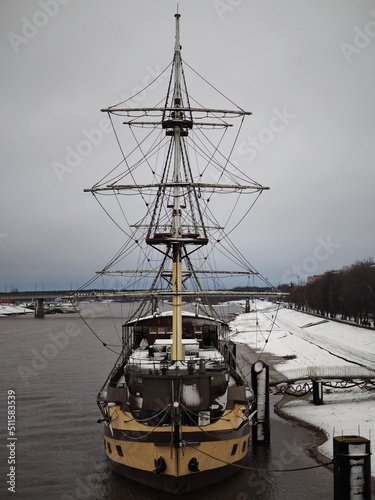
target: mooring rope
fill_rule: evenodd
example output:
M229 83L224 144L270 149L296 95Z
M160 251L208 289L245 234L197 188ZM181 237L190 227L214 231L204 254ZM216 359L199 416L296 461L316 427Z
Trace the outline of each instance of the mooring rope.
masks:
M231 465L235 467L247 470L257 471L272 472L291 472L300 471L324 467L328 466L333 464L335 459L332 459L329 463L320 464L312 466L298 468L288 469L273 469L253 467L246 466L229 462L222 459L216 457L208 453L201 450L196 447L185 441L184 440L183 444L188 446L201 453L213 459L223 463L227 465Z

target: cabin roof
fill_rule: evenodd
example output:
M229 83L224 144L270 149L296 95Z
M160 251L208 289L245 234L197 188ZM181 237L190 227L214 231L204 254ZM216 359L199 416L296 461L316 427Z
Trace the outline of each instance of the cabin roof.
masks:
M172 314L173 314L171 310L168 311L160 312L145 316L134 319L127 322L122 325L125 326L133 326L144 322L148 322L153 319L160 318L172 318ZM184 318L195 319L203 321L212 323L221 324L221 325L226 324L226 322L216 318L197 314L187 311L183 311L182 316L184 320Z

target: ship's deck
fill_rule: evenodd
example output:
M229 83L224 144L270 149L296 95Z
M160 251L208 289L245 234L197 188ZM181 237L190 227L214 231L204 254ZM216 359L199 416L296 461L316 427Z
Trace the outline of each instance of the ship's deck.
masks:
M126 371L143 373L156 374L157 372L164 373L173 371L182 374L186 372L191 374L200 372L201 373L208 371L219 371L225 368L225 363L224 356L214 347L199 348L199 343L193 339L183 339L184 361L172 361L170 356L172 343L172 339L158 340L150 347L140 347L135 350L130 357L126 366Z

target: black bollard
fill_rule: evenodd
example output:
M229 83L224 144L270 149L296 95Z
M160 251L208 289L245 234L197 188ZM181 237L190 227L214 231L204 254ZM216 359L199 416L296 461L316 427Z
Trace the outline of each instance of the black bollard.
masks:
M37 303L35 311L35 317L38 318L44 318L45 313L44 306L44 298L39 298L41 299L37 299Z
M334 500L348 500L352 499L361 500L371 500L371 454L370 449L371 441L360 436L350 435L346 436L338 436L333 438L334 472Z
M270 423L269 400L269 368L267 364L259 360L251 366L251 374L252 388L254 392L256 404L255 424L252 429L252 438L254 443L263 442L268 442L270 439Z
M245 308L245 313L249 313L250 311L250 298L248 297L246 297Z
M313 403L316 405L322 405L323 403L323 388L322 381L320 380L313 379L312 381L313 399Z

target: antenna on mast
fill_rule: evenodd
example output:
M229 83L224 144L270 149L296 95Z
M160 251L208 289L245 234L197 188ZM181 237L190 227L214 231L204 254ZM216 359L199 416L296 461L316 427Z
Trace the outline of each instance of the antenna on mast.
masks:
M178 12L178 3L177 6L177 13L175 14L176 22L176 29L175 48L175 52L179 51L181 48L180 43L179 24L179 19L181 16Z

